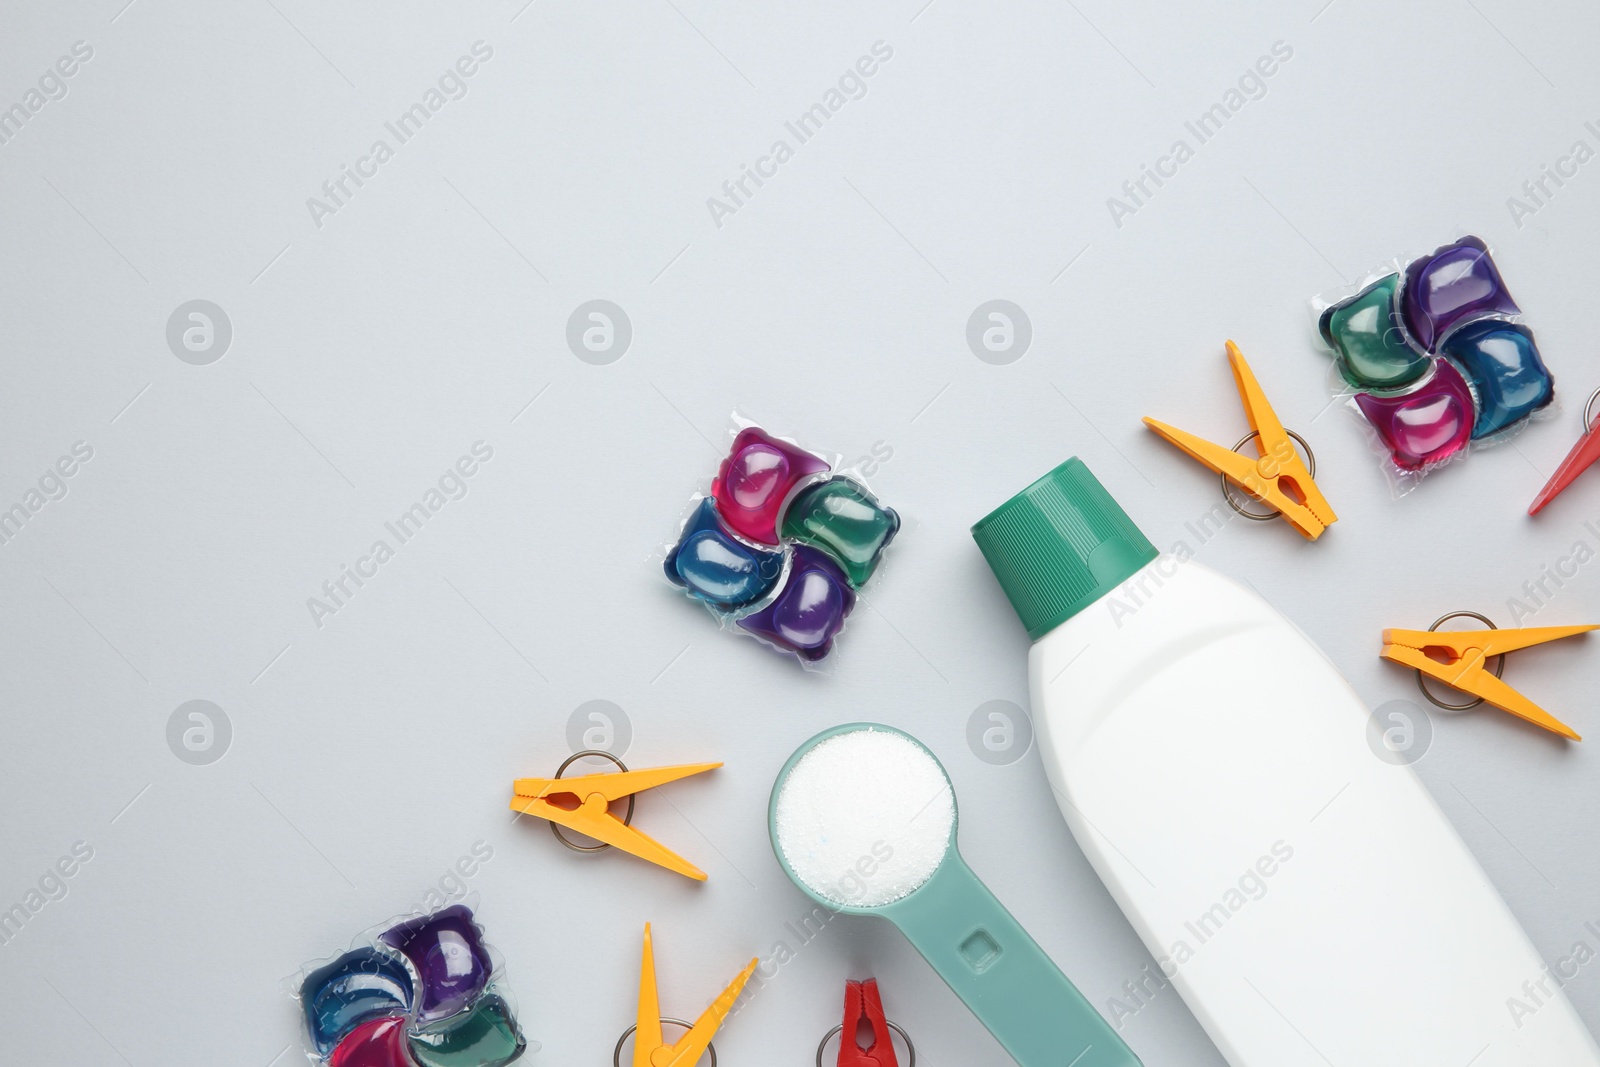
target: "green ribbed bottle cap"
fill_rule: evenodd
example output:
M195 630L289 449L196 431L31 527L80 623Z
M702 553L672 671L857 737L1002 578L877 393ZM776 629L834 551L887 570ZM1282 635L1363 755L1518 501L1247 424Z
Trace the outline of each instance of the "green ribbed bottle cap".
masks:
M971 533L1029 634L1034 641L1124 582L1160 554L1080 459L1074 456L998 507L971 528Z

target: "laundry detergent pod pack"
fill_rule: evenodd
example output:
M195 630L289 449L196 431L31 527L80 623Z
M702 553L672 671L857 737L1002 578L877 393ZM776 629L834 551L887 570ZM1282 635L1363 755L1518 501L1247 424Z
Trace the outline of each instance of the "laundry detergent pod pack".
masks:
M320 1067L503 1067L531 1048L518 1025L500 977L501 970L468 905L458 904L386 923L359 936L351 949L332 959L309 965L285 984L302 1008L309 1060Z
M1555 386L1536 343L1485 242L1468 235L1423 256L1399 260L1368 276L1359 286L1313 299L1317 331L1337 370L1330 378L1336 398L1342 397L1364 425L1396 495L1412 490L1426 473L1479 447L1508 437L1554 406Z
M901 528L901 518L866 487L864 477L894 453L882 442L855 464L844 466L840 457L816 452L734 416L729 454L721 461L706 493L693 498L675 541L665 548L660 560L667 580L706 607L723 628L755 637L812 670L829 656L862 588L877 574L887 549Z

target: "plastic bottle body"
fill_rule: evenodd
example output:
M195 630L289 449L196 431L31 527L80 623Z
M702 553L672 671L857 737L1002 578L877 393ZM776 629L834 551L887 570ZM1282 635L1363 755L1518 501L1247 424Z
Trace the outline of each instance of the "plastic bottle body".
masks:
M1493 886L1411 768L1379 760L1367 743L1368 709L1336 669L1295 626L1254 593L1196 563L1162 555L1110 593L1041 637L1030 650L1030 688L1041 753L1059 805L1078 842L1160 966L1233 1067L1325 1067L1329 1063L1508 1067L1600 1065L1595 1043Z

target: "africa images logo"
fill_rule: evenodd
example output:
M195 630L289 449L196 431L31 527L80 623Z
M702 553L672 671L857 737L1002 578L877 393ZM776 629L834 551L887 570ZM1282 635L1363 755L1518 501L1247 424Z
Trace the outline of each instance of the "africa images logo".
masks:
M374 140L367 153L357 158L353 166L342 164L338 175L321 183L322 196L307 197L306 206L316 229L322 229L324 217L337 214L367 182L379 175L380 167L394 158L397 149L421 132L425 124L449 102L463 99L469 92L468 82L494 55L494 49L482 39L472 44L469 55L462 55L438 77L436 84L425 90L420 101L412 104L394 120L383 124L395 143L381 137Z
M1153 165L1141 163L1139 176L1121 183L1122 196L1108 196L1106 203L1112 223L1120 230L1126 220L1142 209L1167 182L1177 177L1182 166L1194 158L1197 149L1216 137L1228 121L1243 110L1248 103L1266 98L1270 89L1268 82L1294 55L1293 47L1281 39L1270 45L1269 54L1263 54L1240 74L1235 85L1225 90L1220 99L1184 125L1187 136L1177 138L1166 153L1155 160Z
M787 136L776 139L765 153L755 159L753 165L741 164L739 176L723 181L720 196L707 197L706 204L712 221L719 230L723 227L725 218L736 214L768 180L778 176L780 167L794 158L797 148L812 140L832 117L842 111L848 102L865 98L869 90L868 82L895 54L892 46L880 39L871 45L870 54L864 54L842 72L834 84L822 93L820 99L783 125Z

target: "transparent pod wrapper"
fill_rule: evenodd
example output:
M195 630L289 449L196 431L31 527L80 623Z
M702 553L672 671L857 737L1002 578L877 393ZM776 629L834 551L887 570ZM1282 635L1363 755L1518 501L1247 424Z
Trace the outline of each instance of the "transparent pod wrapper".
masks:
M306 1055L316 1067L504 1067L540 1046L527 1040L517 1021L515 1005L505 988L502 961L485 940L470 905L457 902L437 910L400 917L366 930L341 954L310 963L284 983L287 991L300 1004Z
M1535 418L1547 418L1556 412L1554 382L1530 329L1483 240L1468 234L1425 255L1395 260L1365 277L1359 285L1320 294L1311 302L1315 325L1325 355L1331 356L1330 389L1363 426L1397 497L1414 489L1426 474L1473 451L1511 438Z
M831 654L862 589L872 580L902 523L898 513L881 502L866 485L862 468L877 463L874 458L846 469L840 456L813 451L734 415L730 445L707 490L693 497L675 540L664 548L661 560L666 579L690 598L703 604L723 628L749 635L815 669Z

